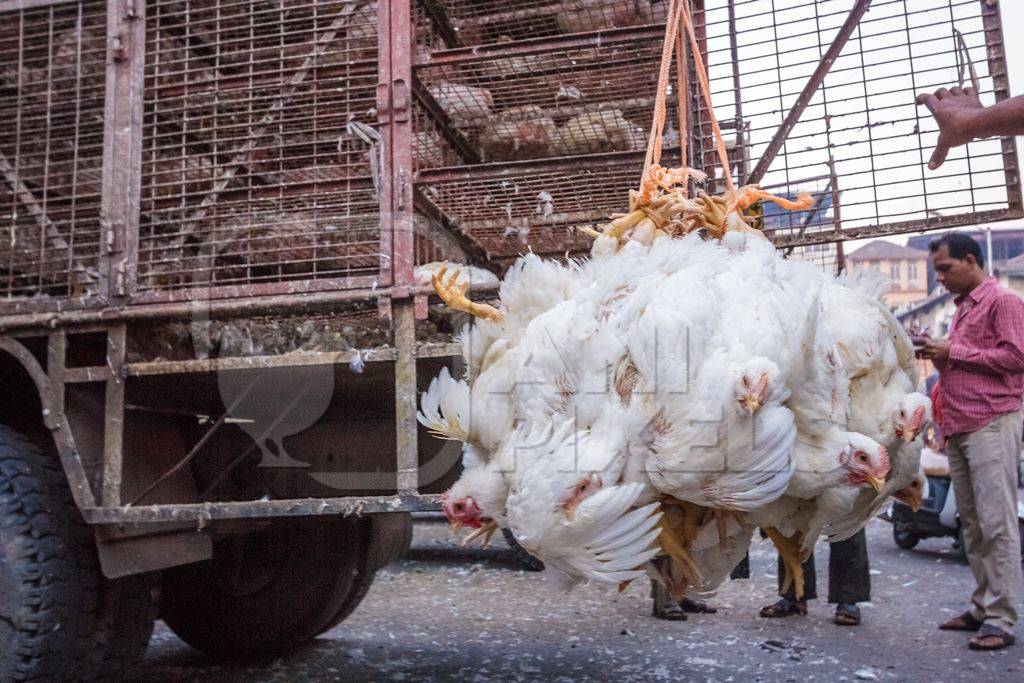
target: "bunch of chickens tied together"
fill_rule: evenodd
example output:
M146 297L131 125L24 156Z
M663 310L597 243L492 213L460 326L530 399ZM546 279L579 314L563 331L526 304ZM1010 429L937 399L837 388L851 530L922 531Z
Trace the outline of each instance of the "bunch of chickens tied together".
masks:
M761 233L747 226L738 211L756 197L778 200L753 187L738 190L747 200L666 194L645 209L623 216L596 232L590 258L564 263L525 254L501 281L498 307L468 301L464 284L442 271L433 282L444 302L477 318L461 332L467 376L459 380L444 369L421 397L420 421L438 436L463 442L463 475L442 498L452 526L473 528L469 538L489 539L497 528L510 528L518 543L567 586L586 580L624 586L647 573L679 595L712 592L744 555L758 527L776 545L799 595L802 588L801 562L824 533L832 542L847 538L862 528L891 496L919 505L924 487L918 436L930 417L930 401L916 390L916 372L911 340L880 300L884 285L833 277L806 263L784 259Z

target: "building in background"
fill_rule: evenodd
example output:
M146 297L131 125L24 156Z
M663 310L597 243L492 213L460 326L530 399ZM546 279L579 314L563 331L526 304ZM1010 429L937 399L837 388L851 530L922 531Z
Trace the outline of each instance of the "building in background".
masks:
M929 261L929 253L883 240L875 240L858 249L846 257L847 269L854 276L866 271L873 271L882 275L890 284L885 299L890 308L898 308L921 301L927 297L929 291L927 277Z

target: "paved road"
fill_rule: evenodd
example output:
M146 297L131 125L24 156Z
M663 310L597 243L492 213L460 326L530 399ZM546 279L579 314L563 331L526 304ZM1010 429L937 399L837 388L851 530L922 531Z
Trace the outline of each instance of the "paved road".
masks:
M1024 643L998 653L969 652L964 635L935 631L935 623L962 610L971 586L970 570L959 560L949 540L927 540L912 551L898 550L891 540L891 526L876 520L869 527L874 602L863 605L864 624L856 629L833 626L829 605L813 602L809 616L770 621L756 617L757 608L774 599L774 551L766 541L755 542L752 552L752 580L727 582L712 602L720 608L717 615L693 616L685 623L652 620L647 586L634 585L621 595L603 587L589 586L561 595L539 574L517 570L509 549L459 549L441 521L419 521L409 556L383 570L362 605L348 621L290 657L242 667L221 667L182 643L159 623L140 681L463 681L710 681L895 680L906 681L1024 681ZM827 567L827 547L818 546L819 567Z

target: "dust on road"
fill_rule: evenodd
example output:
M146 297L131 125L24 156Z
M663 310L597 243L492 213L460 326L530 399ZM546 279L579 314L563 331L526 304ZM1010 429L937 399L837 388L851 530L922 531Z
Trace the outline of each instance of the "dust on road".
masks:
M751 555L752 580L727 582L711 602L720 609L716 615L692 615L687 622L665 622L650 618L649 584L637 582L622 594L604 586L585 586L563 595L539 574L521 571L500 539L492 550L459 548L442 520L419 520L409 555L380 572L366 599L349 620L289 657L242 666L222 666L191 649L159 623L139 681L465 681L760 681L953 680L1024 681L1024 644L996 653L969 652L964 634L937 631L935 624L965 609L973 582L968 568L947 540L925 540L913 551L899 550L892 541L891 526L875 519L868 528L874 601L862 605L864 623L855 629L831 624L832 608L821 600L812 602L809 616L767 621L757 616L758 608L774 600L775 553L768 541L755 541ZM827 544L817 544L818 567L827 568ZM823 570L818 588L824 595L826 578Z

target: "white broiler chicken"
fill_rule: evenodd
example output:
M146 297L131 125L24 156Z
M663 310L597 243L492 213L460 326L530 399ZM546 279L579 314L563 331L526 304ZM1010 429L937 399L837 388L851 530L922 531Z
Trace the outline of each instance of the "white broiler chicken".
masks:
M466 471L444 500L449 515L468 515L484 529L506 522L520 544L568 583L584 580L621 584L652 570L676 592L713 590L743 553L756 526L763 527L784 556L792 576L798 576L800 561L822 532L863 526L861 502L898 483L915 462L894 450L891 477L888 444L876 441L916 431L919 400L904 379L908 374L904 342L871 295L803 264L785 260L735 214L722 211L761 191L745 187L728 197L698 201L674 195L658 206L689 213L690 224L714 226L720 241L693 230L682 236L648 213L619 219L596 237L590 259L559 264L527 253L505 274L494 306L468 301L465 287L442 268L432 280L444 303L475 315L476 322L461 333L469 386L442 376L423 399L423 420L438 434L467 441ZM618 233L615 224L635 226ZM864 320L848 319L855 310Z
M627 151L645 148L648 136L643 129L625 119L620 110L604 110L596 112L584 113L570 119L558 129L558 136L556 148L558 154L564 156L613 151Z
M491 114L494 104L493 97L488 89L453 82L443 81L428 87L428 91L455 126L462 128L470 128L482 125Z
M555 16L562 31L566 33L579 33L611 28L617 28L650 24L656 22L656 13L659 8L649 0L562 0ZM664 9L660 10L661 17L664 18Z
M530 455L521 456L510 476L511 484L507 510L508 524L517 542L534 556L542 558L548 568L569 587L580 580L592 580L603 583L620 584L643 576L647 562L660 552L656 540L660 534L658 504L653 503L631 510L643 493L644 485L637 483L615 485L625 464L625 432L614 420L601 423L589 430L576 431L573 421L568 420L551 428L549 440L535 447Z
M865 436L834 427L823 435L811 437L800 435L793 452L794 469L785 495L746 516L746 521L763 529L777 548L787 570L787 581L795 579L798 599L802 594L802 575L801 564L826 526L843 518L854 506L861 489L869 487L876 492L881 489L890 466L888 454L884 447Z
M467 284L471 287L482 285L494 285L499 283L499 278L492 272L483 268L470 265L460 267L455 280L460 285ZM434 276L447 266L444 262L432 262L415 266L414 271L414 279L417 285L430 285Z
M507 109L488 119L479 133L478 140L485 161L503 161L529 159L548 155L555 146L559 133L553 119L540 107L533 105L526 105Z

